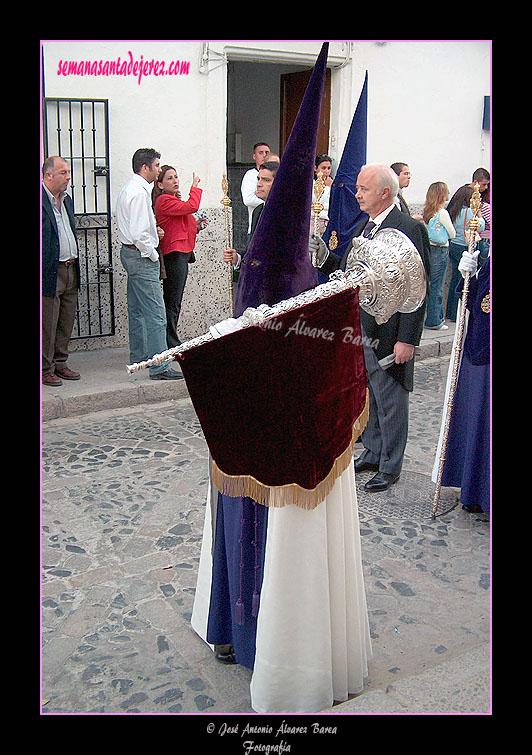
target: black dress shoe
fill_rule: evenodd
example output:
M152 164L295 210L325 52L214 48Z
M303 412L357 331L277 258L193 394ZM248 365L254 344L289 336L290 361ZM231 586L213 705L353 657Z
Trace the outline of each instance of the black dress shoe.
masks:
M470 505L462 505L462 509L470 513L483 513L483 510L481 506L477 504L474 504Z
M364 490L368 492L378 492L387 490L391 485L399 479L399 474L395 475L382 472L378 472L375 476L370 479L364 486Z
M237 664L234 654L234 648L230 645L215 645L214 648L215 654L215 658L220 662L226 664Z
M373 463L367 462L361 457L360 457L354 461L354 468L355 472L361 472L369 470L374 471L378 471L380 465Z
M183 375L180 373L169 368L167 370L148 376L153 380L174 380L183 379Z

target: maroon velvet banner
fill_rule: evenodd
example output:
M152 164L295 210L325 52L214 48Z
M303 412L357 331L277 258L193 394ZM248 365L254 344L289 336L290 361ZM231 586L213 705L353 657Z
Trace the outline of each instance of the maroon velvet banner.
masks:
M263 325L249 327L188 350L178 356L186 383L215 465L228 477L249 477L269 488L293 484L312 491L330 474L336 461L353 442L354 426L363 413L366 403L366 376L362 345L357 290L349 289L332 296L300 307L267 321Z

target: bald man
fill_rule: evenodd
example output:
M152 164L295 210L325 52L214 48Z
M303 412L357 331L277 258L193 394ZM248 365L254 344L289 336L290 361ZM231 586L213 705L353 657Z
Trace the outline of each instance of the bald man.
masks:
M43 165L42 210L42 384L54 387L62 386L62 379L79 380L81 375L67 367L68 348L76 315L79 285L79 264L73 204L72 199L66 192L71 177L69 163L59 156L51 156L46 159Z
M413 389L414 352L421 339L426 305L425 301L414 313L395 313L386 323L379 325L373 316L361 309L361 325L365 337L364 352L370 398L370 416L365 430L361 437L365 450L355 462L355 471L360 472L370 470L376 473L365 485L367 492L379 492L387 489L399 479L408 433L408 416L409 394ZM355 228L354 237L362 235L371 239L379 229L394 228L408 236L418 251L425 267L428 281L430 277L430 262L425 249L420 223L398 209L395 202L399 189L398 177L389 166L378 164L362 166L357 179L356 196L360 209L370 215ZM321 239L311 238L309 252L317 251L319 268L328 275L338 269L345 270L348 256L351 250L350 245L342 258L329 251ZM378 363L386 357L392 358L392 363L385 366ZM367 343L376 344L375 348L365 345Z

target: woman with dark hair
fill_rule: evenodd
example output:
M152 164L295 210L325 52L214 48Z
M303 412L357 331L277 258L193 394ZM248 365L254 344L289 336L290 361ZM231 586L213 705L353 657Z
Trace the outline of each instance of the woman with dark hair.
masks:
M466 185L457 190L448 206L447 210L455 228L456 236L449 244L449 258L452 272L446 308L446 319L455 322L458 302L456 289L461 279L458 265L464 251L468 250L467 233L469 229L469 222L473 217L473 212L469 205L473 191L472 186ZM480 218L479 232L485 229L485 219Z
M194 174L188 201L182 201L179 189L179 180L176 170L172 166L163 165L152 191L152 200L157 223L165 232L160 244L166 276L163 280L163 297L166 310L167 324L167 340L168 348L174 348L182 343L177 334L177 329L184 289L188 275L188 264L195 261L194 252L197 232L207 225L207 218L196 219L193 214L199 210L202 192L198 187L201 179Z
M424 327L428 329L441 330L449 328L444 323L442 302L444 285L449 259L449 241L455 238L456 232L445 206L449 198L449 190L446 182L438 181L430 185L427 191L425 204L423 212L423 220L427 226L428 230L431 257L430 270L430 291L427 303L426 317Z

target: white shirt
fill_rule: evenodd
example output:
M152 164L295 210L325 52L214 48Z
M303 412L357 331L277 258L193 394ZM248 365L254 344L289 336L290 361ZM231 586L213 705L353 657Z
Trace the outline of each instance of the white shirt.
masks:
M263 200L258 197L255 193L257 188L258 174L257 168L252 168L245 173L241 183L241 193L243 202L248 208L248 234L251 230L252 215L254 208L263 203Z
M139 175L135 173L132 178L127 182L120 192L117 200L116 213L116 220L118 232L118 237L121 243L136 246L140 252L142 257L148 257L154 262L159 262L159 256L157 250L159 240L156 228L156 223L151 202L151 184Z
M376 224L376 227L372 229L372 230L367 238L372 238L379 229L380 226L385 219L392 210L396 206L393 202L392 204L378 215L373 218L369 219Z
M58 205L57 200L43 183L45 189L50 200L57 226L59 242L59 261L64 262L78 257L77 243L64 202L65 192L61 192L60 197L60 204Z

